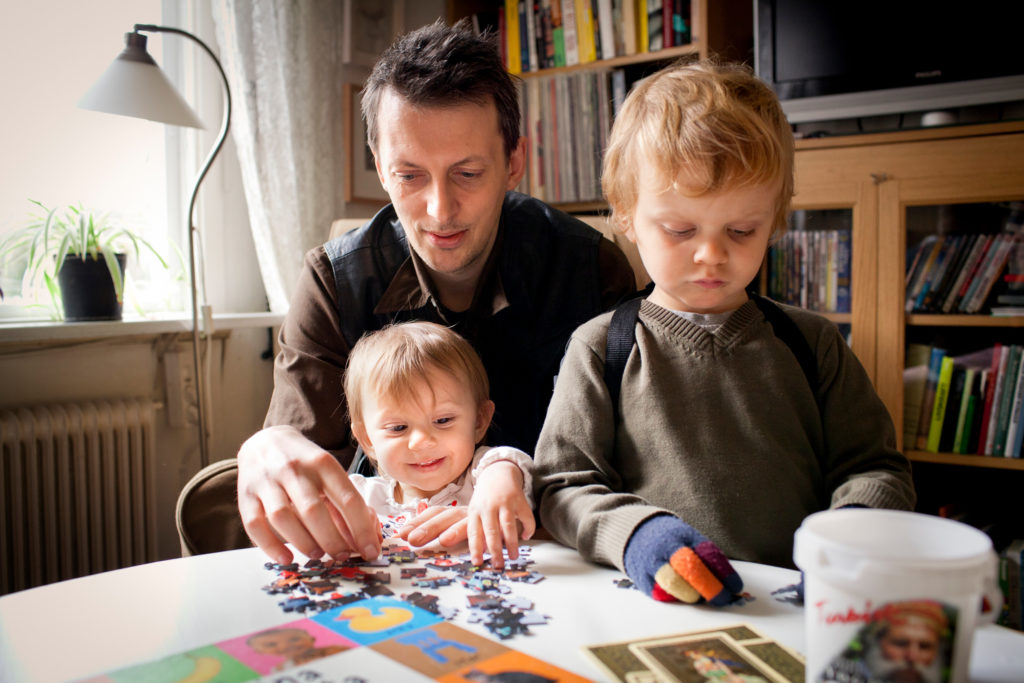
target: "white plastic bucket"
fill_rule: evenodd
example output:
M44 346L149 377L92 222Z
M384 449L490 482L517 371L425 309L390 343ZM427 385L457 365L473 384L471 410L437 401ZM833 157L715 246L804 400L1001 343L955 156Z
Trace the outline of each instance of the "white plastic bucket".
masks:
M807 517L795 534L794 561L804 573L805 593L806 682L847 681L915 680L914 670L924 682L966 681L974 629L981 621L994 619L1000 600L997 582L997 559L989 537L971 526L950 520L918 513L870 509L844 509L817 513ZM984 596L994 607L984 616L980 615Z

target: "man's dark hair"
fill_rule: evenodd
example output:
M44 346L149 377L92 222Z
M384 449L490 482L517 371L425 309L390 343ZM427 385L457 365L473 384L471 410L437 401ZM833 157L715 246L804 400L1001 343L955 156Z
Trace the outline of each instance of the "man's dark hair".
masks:
M466 103L486 104L493 100L497 110L507 160L516 147L520 136L520 114L516 84L504 67L493 34L475 34L468 19L462 19L451 27L439 20L402 36L380 56L363 89L361 106L370 149L377 152L377 117L382 93L389 88L411 104L433 107L453 106Z

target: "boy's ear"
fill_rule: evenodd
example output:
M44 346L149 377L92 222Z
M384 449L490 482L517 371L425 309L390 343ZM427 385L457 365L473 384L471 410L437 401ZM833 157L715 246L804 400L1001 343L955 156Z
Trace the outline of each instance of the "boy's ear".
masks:
M475 432L475 439L476 443L481 443L489 427L495 411L495 406L494 402L490 400L486 400L480 404L477 413L477 422Z

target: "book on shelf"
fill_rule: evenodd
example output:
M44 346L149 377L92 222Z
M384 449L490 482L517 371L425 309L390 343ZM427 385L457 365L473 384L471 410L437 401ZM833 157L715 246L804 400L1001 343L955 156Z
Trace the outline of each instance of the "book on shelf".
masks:
M1022 354L1019 364L1012 397L1009 402L1010 406L1007 419L1007 432L1005 444L1003 451L996 454L1009 458L1020 458L1021 438L1022 433L1021 416L1022 402L1024 402L1024 354Z
M592 0L575 0L575 7L577 31L577 45L579 53L579 64L585 64L597 61L597 46L595 42L595 25Z
M1018 378L1022 347L1018 345L1010 345L1002 383L1002 389L999 396L999 402L992 410L998 410L995 426L995 435L992 449L989 454L998 457L1004 456L1011 411Z
M566 57L565 32L562 14L562 4L561 0L543 0L548 7L547 11L550 18L552 45L552 64L555 68L567 66Z
M615 37L615 24L613 23L612 8L612 0L593 0L597 8L596 19L597 28L596 32L599 37L600 43L600 49L599 53L601 59L611 59L616 56Z
M962 380L957 391L958 397L956 408L953 418L952 436L942 449L947 452L963 453L962 447L965 431L969 431L968 421L968 409L975 382L977 371L972 367L962 367Z
M1014 539L999 554L999 584L1004 596L1004 604L998 619L998 623L1009 628L1021 630L1024 626L1024 539Z
M931 352L923 397L921 404L921 410L918 422L918 430L914 445L919 450L926 450L936 391L943 360L947 353L942 347L932 346Z
M907 348L905 366L903 374L904 392L904 406L903 443L911 447L915 444L927 377L929 361L931 353L931 346L920 343L910 343Z
M646 5L647 21L648 43L648 52L654 52L662 49L664 45L663 38L663 6L661 0L647 0Z
M636 0L615 0L621 5L623 48L625 55L632 55L638 53L637 44L638 31L637 20L637 5Z
M979 431L977 448L974 452L980 455L987 455L988 434L991 423L991 416L999 374L999 369L1003 365L1004 353L1003 355L1004 345L997 342L992 348L992 356L989 373L986 382L984 399Z
M936 385L932 411L928 431L925 450L934 453L939 452L943 425L950 393L954 366L954 361L951 356L945 355L942 360L938 379Z
M957 309L966 294L971 283L978 272L979 266L993 241L993 235L981 235L976 239L968 256L960 270L959 274L944 302L942 309L944 313L950 313Z
M648 0L634 0L636 27L636 51L639 53L645 53L649 52L649 30L647 6Z
M927 276L939 253L945 240L944 236L936 235L927 235L919 246L912 265L912 274L908 279L906 287L906 295L905 310L908 314L914 311L916 301L921 295Z
M520 0L520 10L521 34L525 39L523 62L523 72L535 71L543 67L539 57L544 53L538 51L538 30L536 7L533 0ZM524 25L526 30L522 32Z
M947 390L946 405L939 431L939 437L935 452L954 452L955 438L966 381L966 368L959 364L951 357L951 379Z
M982 268L981 267L975 279L977 285L960 308L968 313L978 313L987 301L989 293L1005 268L1010 254L1016 241L1015 236L1005 235L998 235Z
M519 4L518 0L506 0L504 17L506 68L511 74L519 74L523 72L522 55L520 48L520 39Z
M578 29L578 24L576 16L576 0L561 0L561 5L562 23L565 52L565 66L573 66L579 64Z

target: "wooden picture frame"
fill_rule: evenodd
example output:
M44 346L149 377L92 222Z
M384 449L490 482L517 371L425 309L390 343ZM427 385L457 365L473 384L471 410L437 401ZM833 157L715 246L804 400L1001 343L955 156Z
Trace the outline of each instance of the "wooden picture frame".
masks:
M364 123L360 111L360 95L362 86L352 83L344 83L343 88L343 132L345 143L345 165L344 196L345 202L358 201L374 202L380 204L388 203L389 198L379 179L372 153L367 143Z
M372 67L381 54L404 29L405 0L344 0L344 29L342 45L342 53L343 63Z

